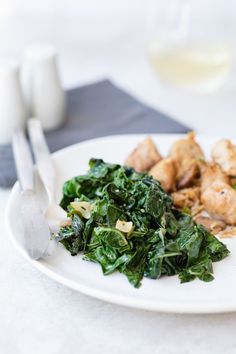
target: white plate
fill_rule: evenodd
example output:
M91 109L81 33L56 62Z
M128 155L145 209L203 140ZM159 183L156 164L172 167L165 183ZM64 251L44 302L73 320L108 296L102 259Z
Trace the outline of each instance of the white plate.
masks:
M165 312L186 313L214 313L236 311L236 240L228 239L227 244L231 252L230 256L218 263L214 263L214 270L215 280L209 283L205 283L198 280L181 285L177 276L162 278L158 280L143 279L141 288L136 289L131 286L125 276L117 272L108 276L103 276L99 265L81 260L81 255L73 257L60 245L51 257L41 261L31 261L18 243L21 231L20 221L16 218L18 206L19 186L17 182L12 190L7 207L7 223L11 238L19 251L32 265L53 279L73 289L103 300L132 307ZM129 152L136 146L138 142L145 138L145 135L124 135L107 137L88 141L74 145L53 154L53 159L55 163L57 174L56 190L59 202L62 194L61 189L64 181L76 175L85 173L88 168L88 162L91 157L103 158L107 162L122 163ZM166 154L174 141L180 137L179 135L152 135L161 153ZM208 157L210 149L217 138L198 136L198 140Z

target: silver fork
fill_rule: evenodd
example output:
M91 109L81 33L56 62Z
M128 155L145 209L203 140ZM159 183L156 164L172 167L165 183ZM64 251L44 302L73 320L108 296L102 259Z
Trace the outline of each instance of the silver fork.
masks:
M45 256L50 242L50 233L49 226L44 216L39 204L39 201L35 192L33 163L29 145L22 130L18 130L13 135L13 150L17 173L21 188L21 195L19 207L16 211L16 216L20 217L23 227L23 237L19 239L28 255L33 259L37 260Z

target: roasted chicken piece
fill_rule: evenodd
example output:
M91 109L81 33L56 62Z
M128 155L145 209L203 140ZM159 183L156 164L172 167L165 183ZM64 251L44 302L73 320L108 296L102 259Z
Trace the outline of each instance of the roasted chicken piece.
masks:
M226 225L223 221L217 220L214 219L209 217L198 214L194 219L197 224L201 224L202 225L211 232L216 235L217 234L224 229L225 229Z
M177 185L179 189L189 187L194 185L195 183L195 181L199 175L199 168L197 162L189 163L189 161L186 161L182 163L181 170L182 171L180 175L179 173L178 176Z
M195 140L195 133L189 133L186 138L176 141L172 146L170 152L170 157L172 157L176 165L177 171L177 188L183 188L191 186L196 178L199 174L199 167L198 165L200 160L204 160L204 154L200 146Z
M228 176L224 173L219 165L215 163L201 163L201 176L202 180L201 189L201 201L204 206L205 210L211 215L216 218L230 224L236 224L236 191L230 185L230 180Z
M219 181L229 184L229 177L224 173L219 165L213 162L208 163L204 162L202 162L201 164L200 162L201 180L201 187L202 191L203 191L216 181Z
M206 210L211 216L215 218L223 221L227 224L232 224L230 225L236 224L236 190L232 188L229 184L221 181L215 181L202 192L201 196L201 200Z
M194 187L190 188L186 188L173 193L172 192L173 203L175 207L179 209L183 209L185 207L191 208L195 206L200 204L200 188L198 187Z
M221 238L226 238L235 237L236 235L236 227L234 226L227 226L229 227L225 227L227 228L225 229L221 231L220 231L218 236Z
M232 176L236 176L236 146L234 146L230 140L226 139L222 139L215 144L212 150L212 157L214 161L220 165L222 169L227 175Z
M165 158L153 166L149 172L149 173L152 177L160 182L163 189L167 192L173 191L175 188L176 168L172 158Z
M133 167L137 172L141 172L148 171L151 167L162 159L162 158L155 145L153 141L150 137L147 137L144 141L140 143L128 157L125 161L124 165L131 167Z

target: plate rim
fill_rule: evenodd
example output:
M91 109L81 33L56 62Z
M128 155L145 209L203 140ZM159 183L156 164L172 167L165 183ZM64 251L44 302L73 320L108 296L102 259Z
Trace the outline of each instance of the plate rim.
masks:
M19 189L19 182L16 181L10 192L10 194L7 201L5 213L5 224L11 241L23 258L27 260L34 267L53 280L69 288L100 300L131 308L167 313L192 314L207 314L233 312L236 311L236 300L235 303L228 302L227 304L221 305L213 303L197 304L193 307L192 304L174 303L159 301L155 302L148 300L129 297L119 294L114 294L99 289L95 289L72 280L68 279L64 276L57 274L52 270L45 266L43 262L32 260L26 253L16 240L11 229L10 218L10 209L17 189ZM92 142L97 142L100 140L107 140L115 138L119 139L124 137L128 138L130 136L140 138L149 135L155 137L161 136L172 137L176 136L179 137L187 135L185 134L117 134L86 140L70 145L51 154L54 159L68 150L76 148L79 146L88 144ZM209 137L218 139L216 138L218 137L199 134L200 138L205 138Z

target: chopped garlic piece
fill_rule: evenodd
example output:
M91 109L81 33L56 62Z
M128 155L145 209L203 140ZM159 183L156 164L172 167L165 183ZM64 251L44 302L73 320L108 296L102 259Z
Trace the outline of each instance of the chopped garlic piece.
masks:
M116 229L125 233L127 233L131 232L133 228L133 224L132 221L128 222L124 221L118 219L116 223Z
M91 215L93 208L93 204L92 206L89 202L83 201L75 201L70 203L73 208L83 217L86 219L88 219L92 216Z

